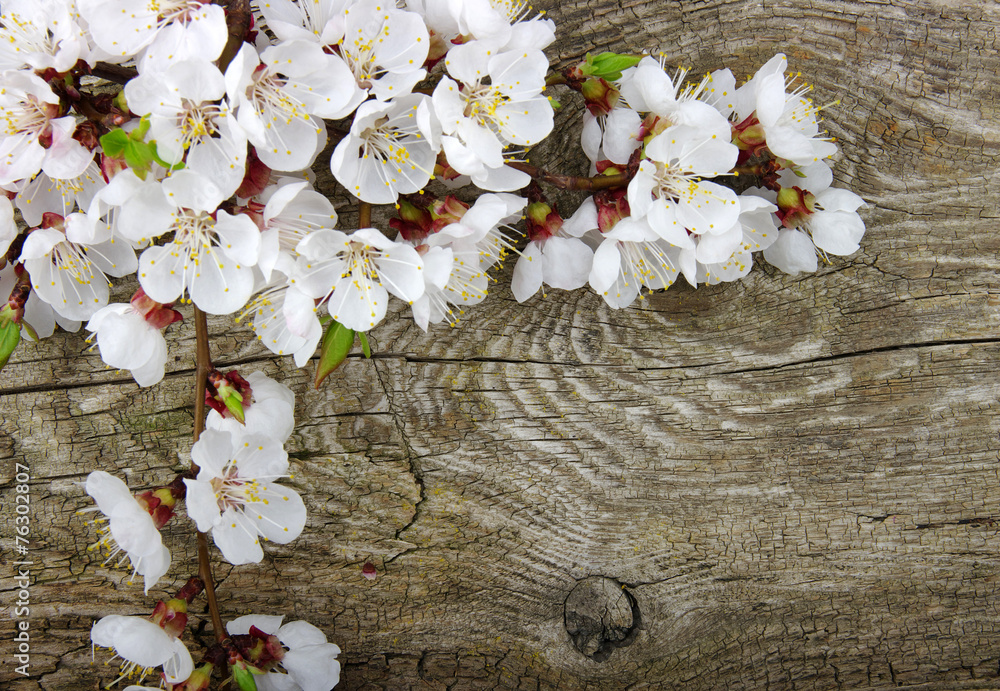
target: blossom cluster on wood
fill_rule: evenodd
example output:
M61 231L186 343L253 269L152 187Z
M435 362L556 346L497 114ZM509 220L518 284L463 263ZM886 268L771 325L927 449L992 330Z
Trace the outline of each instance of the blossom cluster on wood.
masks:
M820 130L819 111L800 76L788 74L786 57L778 53L741 86L727 67L693 80L683 68L670 74L663 57L600 53L551 74L545 51L555 39L555 22L510 0L232 0L227 8L204 0L7 0L0 15L0 295L11 295L0 311L0 369L22 341L86 327L107 366L129 370L140 387L161 381L169 355L163 332L193 303L200 312L245 318L266 348L303 366L321 349L319 382L342 361L352 344L386 317L391 296L406 302L418 327L457 323L466 309L485 300L496 266L515 254L511 292L522 303L544 289L592 289L615 310L671 285L680 274L693 286L740 280L759 257L789 274L817 270L819 260L856 253L865 231L859 195L832 186L836 144ZM99 470L85 484L102 513L93 549L142 578L147 593L172 565L158 532L181 499L195 525L236 566L262 560L262 539L286 544L302 533L308 517L300 494L282 482L291 468L283 445L292 430L293 395L267 377L212 374L208 428L190 451L197 470L167 486L135 495L120 481ZM209 653L197 669L180 640L193 587L144 618L109 617L95 626L93 640L123 658L122 676L141 678L157 667L162 682L183 691L206 688L215 665L227 666L240 688L330 689L337 678L336 646L304 622L243 618L230 624L228 647ZM585 107L580 145L591 165L587 179L545 172L529 164L526 154L553 130L556 87ZM334 204L312 187L310 172L331 136L338 139L327 164L338 183L359 202L358 227L340 229ZM543 184L592 192L565 218L544 194ZM128 303L109 304L111 280L135 275L140 287ZM393 205L395 212L380 228L371 223L371 205ZM450 191L469 184L483 193L464 202Z

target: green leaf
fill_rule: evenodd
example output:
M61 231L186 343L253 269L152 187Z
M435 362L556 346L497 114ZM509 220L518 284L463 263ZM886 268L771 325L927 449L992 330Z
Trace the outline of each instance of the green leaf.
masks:
M372 353L366 334L363 332L356 332L360 340L364 356L369 359L372 357Z
M156 163L170 171L180 170L186 167L183 161L173 164L168 163L159 156L155 140L151 140L149 144L151 148L151 154Z
M632 67L640 62L642 56L624 55L618 54L611 52L606 52L600 54L588 61L590 69L590 73L594 76L610 80L620 79L622 70Z
M41 342L34 327L26 321L22 320L21 325L24 331L30 340L36 343Z
M152 147L150 144L140 141L129 140L126 144L124 152L124 159L126 163L140 179L144 179L154 159Z
M103 150L106 155L112 158L123 158L124 152L126 145L129 141L128 135L121 128L117 128L100 137L100 142Z
M315 388L318 389L324 380L345 360L353 345L355 338L355 332L334 320L327 329L320 344L320 357L315 378Z
M21 336L21 326L13 321L8 321L0 327L0 371L5 367L10 357L20 342Z
M224 403L236 420L245 426L245 416L242 404L242 396L235 392L233 395L224 397Z
M150 117L147 115L141 118L138 126L133 129L129 134L130 139L137 142L143 141L150 127Z
M231 668L234 680L236 681L238 688L242 691L257 691L257 686L253 677L255 673L248 667L245 662L240 661L240 664L234 665Z

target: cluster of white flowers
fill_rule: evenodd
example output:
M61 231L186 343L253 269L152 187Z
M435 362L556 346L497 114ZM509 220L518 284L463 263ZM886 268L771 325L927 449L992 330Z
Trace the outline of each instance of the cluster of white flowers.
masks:
M864 232L858 195L834 188L828 160L838 148L819 132L818 111L797 77L787 77L785 56L777 55L740 87L728 68L688 83L684 69L668 76L661 60L604 54L565 71L563 81L584 95L587 105L581 145L601 174L621 178L586 200L566 222L545 203L509 194L532 180L520 156L551 133L554 112L544 92L554 22L501 0L419 0L387 6L376 0L274 0L254 3L256 24L220 70L228 34L226 12L200 0L47 0L43 4L22 0L4 4L0 106L7 128L0 136L0 186L14 202L0 195L0 249L8 255L0 284L14 285L16 269L30 276L30 295L17 317L41 336L88 321L107 365L130 370L142 386L160 380L167 357L161 332L173 302L189 300L207 313L246 316L264 346L303 365L314 354L330 319L353 331L368 331L385 316L390 294L411 304L417 325L456 321L463 308L485 298L491 268L510 250L519 254L511 289L522 302L545 286L569 290L588 284L613 307L626 307L646 290L665 289L682 273L691 285L737 280L750 270L756 252L787 273L816 270L818 256L854 253ZM339 231L337 212L306 178L332 131L340 139L329 162L333 174L348 192L364 203L397 205L396 240L373 226ZM109 65L134 72L117 99L88 93L84 77ZM450 186L469 181L487 192L470 207L453 199L415 198L435 179ZM109 278L137 273L141 303L107 305ZM519 251L505 230L527 207L529 244ZM739 173L760 186L734 192ZM22 235L14 224L14 206L31 229ZM350 117L349 130L339 130L326 122Z
M0 196L0 253L10 255L0 281L13 285L15 263L30 276L31 292L21 320L34 327L31 335L48 336L56 323L71 331L87 320L108 366L130 370L142 386L160 381L166 359L160 308L188 299L207 313L248 315L260 340L275 353L293 355L300 366L312 356L323 332L318 310L325 301L330 317L352 330L367 331L385 315L389 293L412 304L419 325L455 318L451 306L472 304L485 297L486 271L509 244L498 227L440 233L422 248L391 239L378 229L335 230L337 215L329 201L311 189L306 174L329 139L326 120L353 118L330 159L331 172L347 191L366 203L392 204L403 194L422 192L438 171L496 193L521 189L529 175L507 165L551 132L554 112L543 92L549 62L542 51L554 40L554 23L513 3L479 0L417 1L389 6L376 0L274 0L252 3L255 19L231 61L219 69L229 30L223 8L200 0L17 0L3 4L0 56L0 104L7 130L0 133L0 185L31 229L20 244L9 199ZM146 306L108 303L110 278L137 274ZM89 72L106 73L109 65L129 76L118 99L88 92ZM509 211L495 222L514 220L523 203L505 198Z
M133 495L122 481L100 470L89 474L85 489L95 500L102 517L96 519L98 539L91 549L103 548L106 554L105 565L125 566L144 578L146 593L166 574L171 562L170 551L163 545L159 530L172 516L177 497L183 496L188 514L201 532L210 533L225 559L235 565L259 562L264 557L259 538L285 544L301 535L307 513L300 494L276 481L289 476L289 460L283 447L294 427L294 395L289 388L256 371L244 378L233 372L226 375L216 372L210 379L213 389L206 397L211 406L204 431L191 450L192 461L200 468L196 477L179 478L170 486ZM143 678L160 666L164 680L174 685L185 681L194 670L190 655L178 638L186 621L186 607L176 598L159 606L151 618L107 616L95 625L91 637L95 646L111 648L121 660L123 678ZM229 624L229 634L249 634L251 625L277 638L268 645L269 657L249 661L270 676L257 681L258 687L328 691L339 677L338 649L317 629L303 621L281 626L281 617L243 617ZM280 662L287 673L270 669ZM282 653L278 640L292 649ZM230 405L240 412L238 419L230 410Z
M522 301L545 283L554 287L587 282L614 308L628 307L645 289L664 289L681 273L692 286L738 280L750 271L755 251L786 273L817 270L817 254L847 255L857 251L865 227L856 211L864 201L851 191L829 188L833 177L827 160L838 150L829 138L820 137L816 107L806 96L808 86L793 87L798 78L785 76L786 58L779 53L739 88L730 70L721 70L688 84L684 69L668 76L661 61L648 56L623 72L613 85L606 81L586 114L581 143L597 170L610 174L632 170L626 191L603 191L588 198L555 234L538 234L515 268L515 295ZM712 179L735 178L742 172L767 187L749 187L742 195ZM550 260L523 267L557 241L559 257L569 258L571 246L576 262ZM533 274L519 294L518 277ZM593 250L589 267L585 247Z
M692 286L738 280L750 271L755 252L786 273L817 270L818 258L854 253L865 231L859 195L831 186L835 144L819 131L818 107L779 53L740 87L727 68L690 82L684 69L669 76L661 59L603 53L551 76L545 50L555 39L555 23L514 0L251 0L252 14L203 0L7 0L0 12L0 294L11 296L0 310L0 369L24 334L34 339L85 325L105 362L147 387L163 379L168 353L162 330L183 317L174 304L192 303L204 313L245 317L264 346L304 367L322 342L321 371L330 372L346 342L376 326L387 313L390 295L408 303L418 327L457 322L464 309L485 299L492 271L510 252L518 255L510 288L521 303L543 288L573 290L589 284L612 308L625 308L646 292L667 289L681 273ZM284 444L294 428L292 391L257 372L246 379L214 372L207 428L190 455L200 471L167 487L133 496L124 483L98 470L86 485L105 517L97 520L106 565L126 566L151 589L171 565L158 531L184 496L188 515L234 565L261 561L261 539L287 544L302 532L307 512L298 493L277 481L290 475ZM258 688L329 689L338 679L337 647L306 623L243 618L229 624L232 636L245 638L247 658L231 668L259 676ZM161 666L163 681L204 689L213 663L196 671L178 638L187 619L182 599L173 599L148 619L108 616L94 628L93 640L122 656L124 676L140 677ZM581 94L587 108L580 145L593 164L590 179L553 175L529 165L525 153L552 133L554 113L546 85L565 85ZM336 140L328 165L337 182L358 201L359 228L340 229L333 203L311 187L310 171L331 137ZM595 192L564 220L537 183ZM111 279L135 274L140 287L128 303L109 304ZM381 228L371 227L371 205L394 205L397 213ZM446 192L471 183L484 192L468 203ZM512 226L524 219L528 243L519 246Z

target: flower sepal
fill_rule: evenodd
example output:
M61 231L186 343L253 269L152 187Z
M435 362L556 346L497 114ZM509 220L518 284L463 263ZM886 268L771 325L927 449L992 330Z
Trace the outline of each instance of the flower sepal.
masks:
M208 374L208 386L206 390L206 403L223 417L230 417L245 425L245 419L244 402L249 400L252 393L250 385L245 379L234 370L224 375L216 369Z

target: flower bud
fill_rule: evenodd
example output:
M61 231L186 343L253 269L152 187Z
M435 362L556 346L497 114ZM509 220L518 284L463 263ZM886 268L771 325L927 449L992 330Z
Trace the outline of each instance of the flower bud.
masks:
M178 686L173 686L173 691L208 691L210 686L213 669L213 663L207 662L195 669L185 682Z
M20 343L22 326L37 340L33 329L23 320L25 305L30 294L30 280L27 272L22 269L17 275L17 281L6 304L0 310L0 371L7 363L11 355Z
M397 206L398 218L390 218L389 225L398 232L405 240L414 244L418 244L425 238L433 232L433 219L427 204L418 204L416 199L411 195L403 195L398 199Z
M241 424L245 424L244 402L249 403L252 392L249 383L235 370L224 375L217 370L212 370L208 375L208 385L206 389L206 404L220 414L223 418L230 417L238 420Z
M811 193L795 186L790 188L781 188L778 193L776 202L779 208L776 214L786 228L793 228L803 226L806 220L815 210L815 196Z
M590 113L595 116L600 116L609 114L619 102L620 96L619 90L603 78L592 78L583 82L580 90L585 100L585 104Z
M555 208L549 205L545 197L537 183L533 182L526 189L529 202L526 208L527 233L530 241L542 241L557 233L564 223L563 219Z
M174 598L167 601L159 600L150 619L174 638L179 638L183 632L187 622L187 603L184 599Z
M598 229L603 233L610 230L623 218L630 216L630 208L627 198L627 188L615 188L599 191L593 196L597 208L598 220Z
M183 316L178 311L171 309L172 302L166 305L157 302L148 297L141 286L130 300L132 306L148 323L156 328L161 329L175 322L183 320Z

